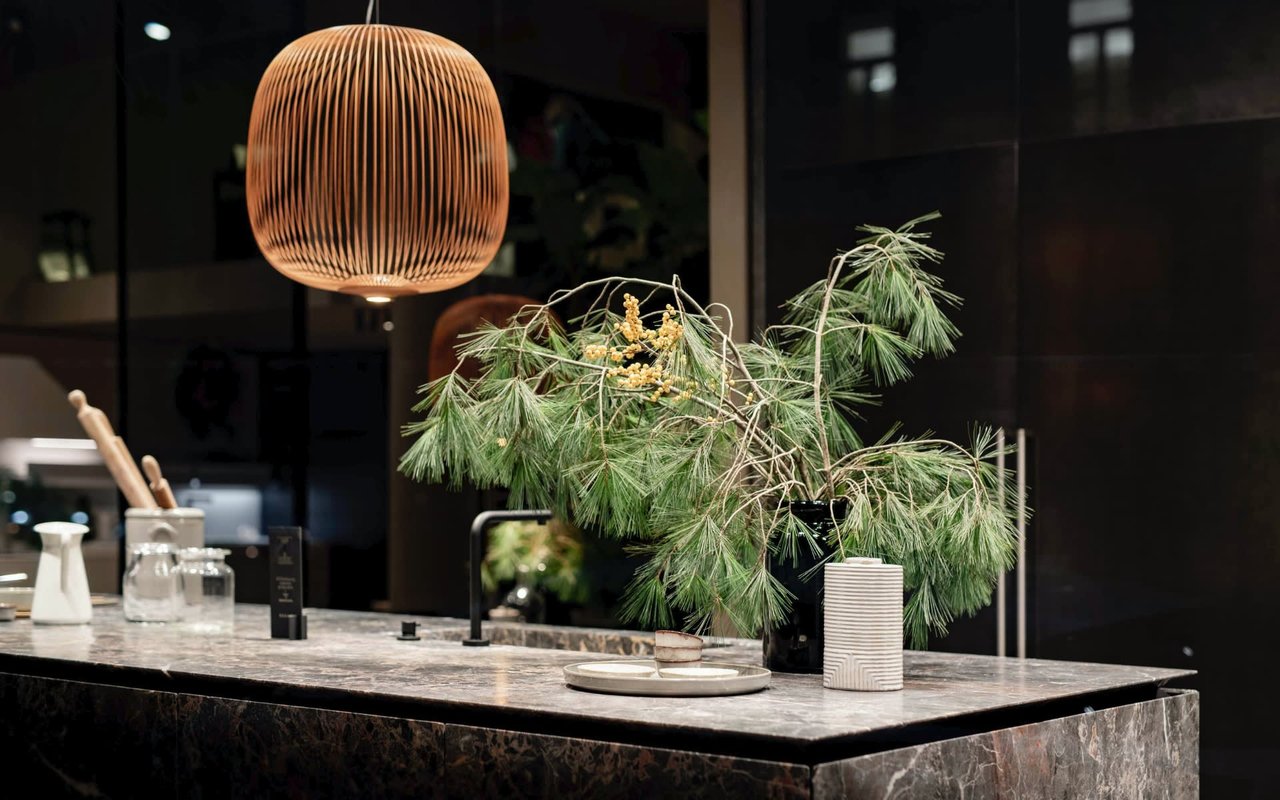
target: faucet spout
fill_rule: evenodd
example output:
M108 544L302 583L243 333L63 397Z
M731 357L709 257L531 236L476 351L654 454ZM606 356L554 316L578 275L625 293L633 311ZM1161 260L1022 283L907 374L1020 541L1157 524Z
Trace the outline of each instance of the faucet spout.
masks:
M470 625L469 638L461 640L464 646L487 646L491 643L482 634L481 623L483 599L483 591L481 581L481 566L483 561L484 537L487 529L498 523L510 521L532 521L543 525L551 519L552 513L548 510L492 510L483 512L476 516L471 526L470 543Z

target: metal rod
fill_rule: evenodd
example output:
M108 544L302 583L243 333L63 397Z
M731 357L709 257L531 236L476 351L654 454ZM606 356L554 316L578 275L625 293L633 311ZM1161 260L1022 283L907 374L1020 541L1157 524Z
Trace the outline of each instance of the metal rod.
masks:
M469 569L470 573L469 592L469 616L470 622L469 639L463 642L471 641L474 646L489 643L482 636L481 624L483 592L481 582L481 570L476 566L482 563L483 555L483 536L487 523L481 520L485 515L481 513L473 524L471 531Z
M483 561L484 535L488 528L500 522L513 521L531 521L544 524L551 519L552 513L548 510L496 510L483 512L476 516L471 527L470 554L470 624L469 637L461 642L465 646L489 646L489 640L483 637L481 623L483 612L483 590L481 576L481 568Z
M996 592L996 652L999 657L1007 657L1007 605L1005 572L1001 572L997 579ZM996 460L997 482L997 503L1001 509L1005 509L1006 495L1005 483L1006 477L1006 456L1005 452L1006 438L1004 428L999 428L996 432L997 455Z
M1026 610L1027 574L1026 521L1026 430L1018 427L1016 435L1017 450L1016 454L1017 470L1016 475L1018 550L1017 563L1017 622L1016 639L1017 657L1024 660L1027 656L1027 631Z

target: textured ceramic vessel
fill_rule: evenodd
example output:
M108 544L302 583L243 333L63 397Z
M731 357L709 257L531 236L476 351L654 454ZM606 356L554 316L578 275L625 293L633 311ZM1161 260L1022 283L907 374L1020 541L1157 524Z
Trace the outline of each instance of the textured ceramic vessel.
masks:
M832 689L863 691L893 691L903 688L903 574L901 566L885 564L874 558L850 558L841 563L829 563L824 566L824 633L823 686Z

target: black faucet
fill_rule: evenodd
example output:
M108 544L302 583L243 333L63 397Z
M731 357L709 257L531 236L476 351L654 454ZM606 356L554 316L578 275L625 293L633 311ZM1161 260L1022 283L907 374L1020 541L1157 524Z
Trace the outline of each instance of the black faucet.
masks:
M548 510L494 510L483 512L476 516L471 527L470 552L470 637L462 640L463 646L489 646L489 640L482 637L481 623L483 599L483 593L481 581L481 568L484 555L484 535L486 530L497 523L511 521L532 521L544 525L551 519L552 513Z

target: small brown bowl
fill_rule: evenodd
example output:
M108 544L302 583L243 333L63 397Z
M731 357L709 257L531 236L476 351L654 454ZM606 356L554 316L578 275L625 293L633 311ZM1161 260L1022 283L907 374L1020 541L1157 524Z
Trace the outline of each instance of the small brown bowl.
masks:
M664 647L656 646L654 650L655 661L671 664L700 662L702 657L701 648L691 647Z
M661 664L686 664L700 662L702 657L703 639L695 635L677 631L659 630L655 634L654 659Z

